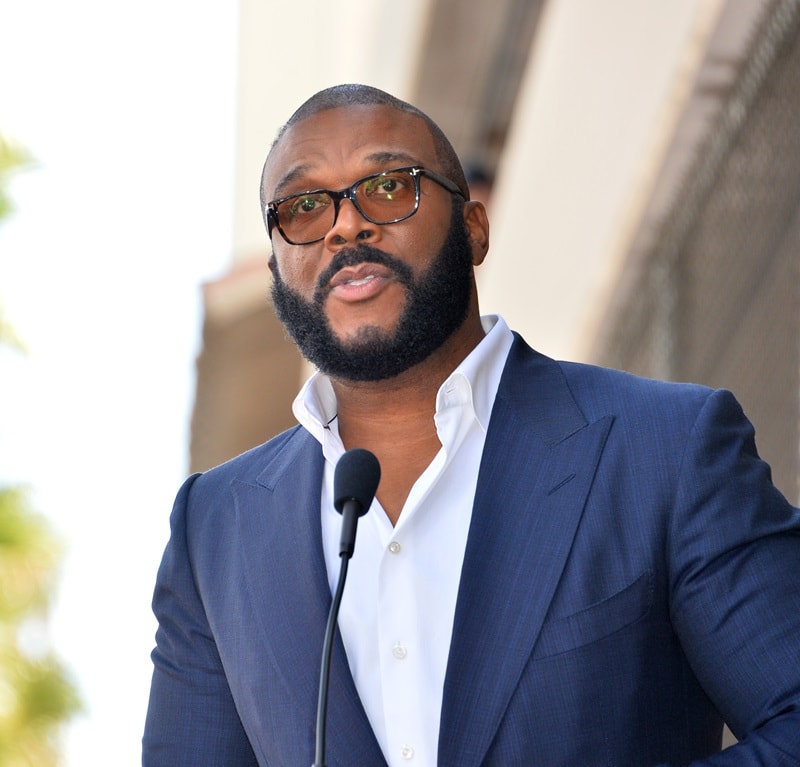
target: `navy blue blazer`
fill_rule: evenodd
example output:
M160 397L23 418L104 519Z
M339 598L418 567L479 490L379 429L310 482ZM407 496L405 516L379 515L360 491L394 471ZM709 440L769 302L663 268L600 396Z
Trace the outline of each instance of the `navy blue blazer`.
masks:
M697 386L660 383L609 370L553 361L532 351L517 336L502 377L486 439L460 585L443 699L438 764L442 767L640 767L659 765L800 765L800 515L771 484L769 467L757 457L752 428L731 394ZM330 601L322 548L319 515L323 461L319 444L299 426L214 470L189 478L179 493L171 519L171 536L158 575L153 606L159 622L151 696L143 743L144 767L306 767L312 764L321 644ZM328 767L378 767L386 764L363 711L340 639L334 649L328 725ZM742 742L717 757L723 720Z

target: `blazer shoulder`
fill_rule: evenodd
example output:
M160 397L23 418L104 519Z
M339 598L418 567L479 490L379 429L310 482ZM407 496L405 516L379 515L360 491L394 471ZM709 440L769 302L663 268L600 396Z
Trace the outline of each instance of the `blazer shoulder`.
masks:
M293 463L299 459L312 457L317 442L307 430L297 425L277 435L265 442L221 464L203 472L199 472L191 477L193 497L202 496L207 502L220 493L227 494L232 483L257 484L270 486L269 478L291 469Z
M625 371L579 362L556 360L531 349L518 334L507 363L502 392L521 407L537 408L564 413L571 409L590 423L608 416L614 417L616 429L632 430L644 435L665 431L675 435L688 435L709 401L720 403L724 412L741 414L741 407L731 392L693 383L664 381L636 375Z
M591 416L595 411L602 413L612 411L618 415L641 413L650 413L654 416L661 414L674 419L683 416L693 422L715 390L700 384L681 382L672 382L639 376L625 371L582 363L561 361L557 363L562 371L568 387L579 404Z

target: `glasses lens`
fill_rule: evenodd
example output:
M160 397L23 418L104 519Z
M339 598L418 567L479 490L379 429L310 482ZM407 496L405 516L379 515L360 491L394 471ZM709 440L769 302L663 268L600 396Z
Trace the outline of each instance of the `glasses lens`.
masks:
M281 231L288 240L295 244L305 244L322 239L333 226L336 213L334 199L345 198L353 200L362 215L374 224L389 224L408 218L416 211L418 204L416 178L409 170L396 170L370 176L357 183L354 196L350 189L339 193L319 191L300 194L287 198L277 205L276 212Z
M409 216L416 210L417 200L415 177L406 169L379 174L365 179L356 187L356 200L363 214L374 223L381 224L392 223Z
M288 239L295 243L301 244L323 238L333 224L334 218L334 206L331 197L324 191L293 196L280 203L277 207L277 216L282 230Z

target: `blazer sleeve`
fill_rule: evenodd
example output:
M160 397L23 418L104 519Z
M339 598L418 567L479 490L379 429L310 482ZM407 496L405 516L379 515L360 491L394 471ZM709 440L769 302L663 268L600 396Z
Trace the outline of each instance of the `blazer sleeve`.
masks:
M143 740L142 767L257 767L257 760L239 718L195 582L187 546L186 524L188 501L196 475L186 481L177 496L170 520L171 535L158 572L152 607L158 620L155 649L152 654L154 670Z
M671 606L672 620L694 672L740 743L694 766L724 767L766 765L773 767L800 765L800 510L793 508L772 484L769 467L757 455L753 429L730 392L718 391L710 395L698 416L685 449L675 500L669 547Z

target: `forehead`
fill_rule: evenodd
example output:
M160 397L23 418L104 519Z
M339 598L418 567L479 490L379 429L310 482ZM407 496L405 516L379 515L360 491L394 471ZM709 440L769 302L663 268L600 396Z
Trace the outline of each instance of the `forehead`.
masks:
M264 169L264 192L267 199L274 199L282 195L313 187L342 188L363 175L394 167L419 164L434 169L438 166L433 139L425 121L417 115L381 105L358 105L328 109L306 118L287 129L270 154Z

